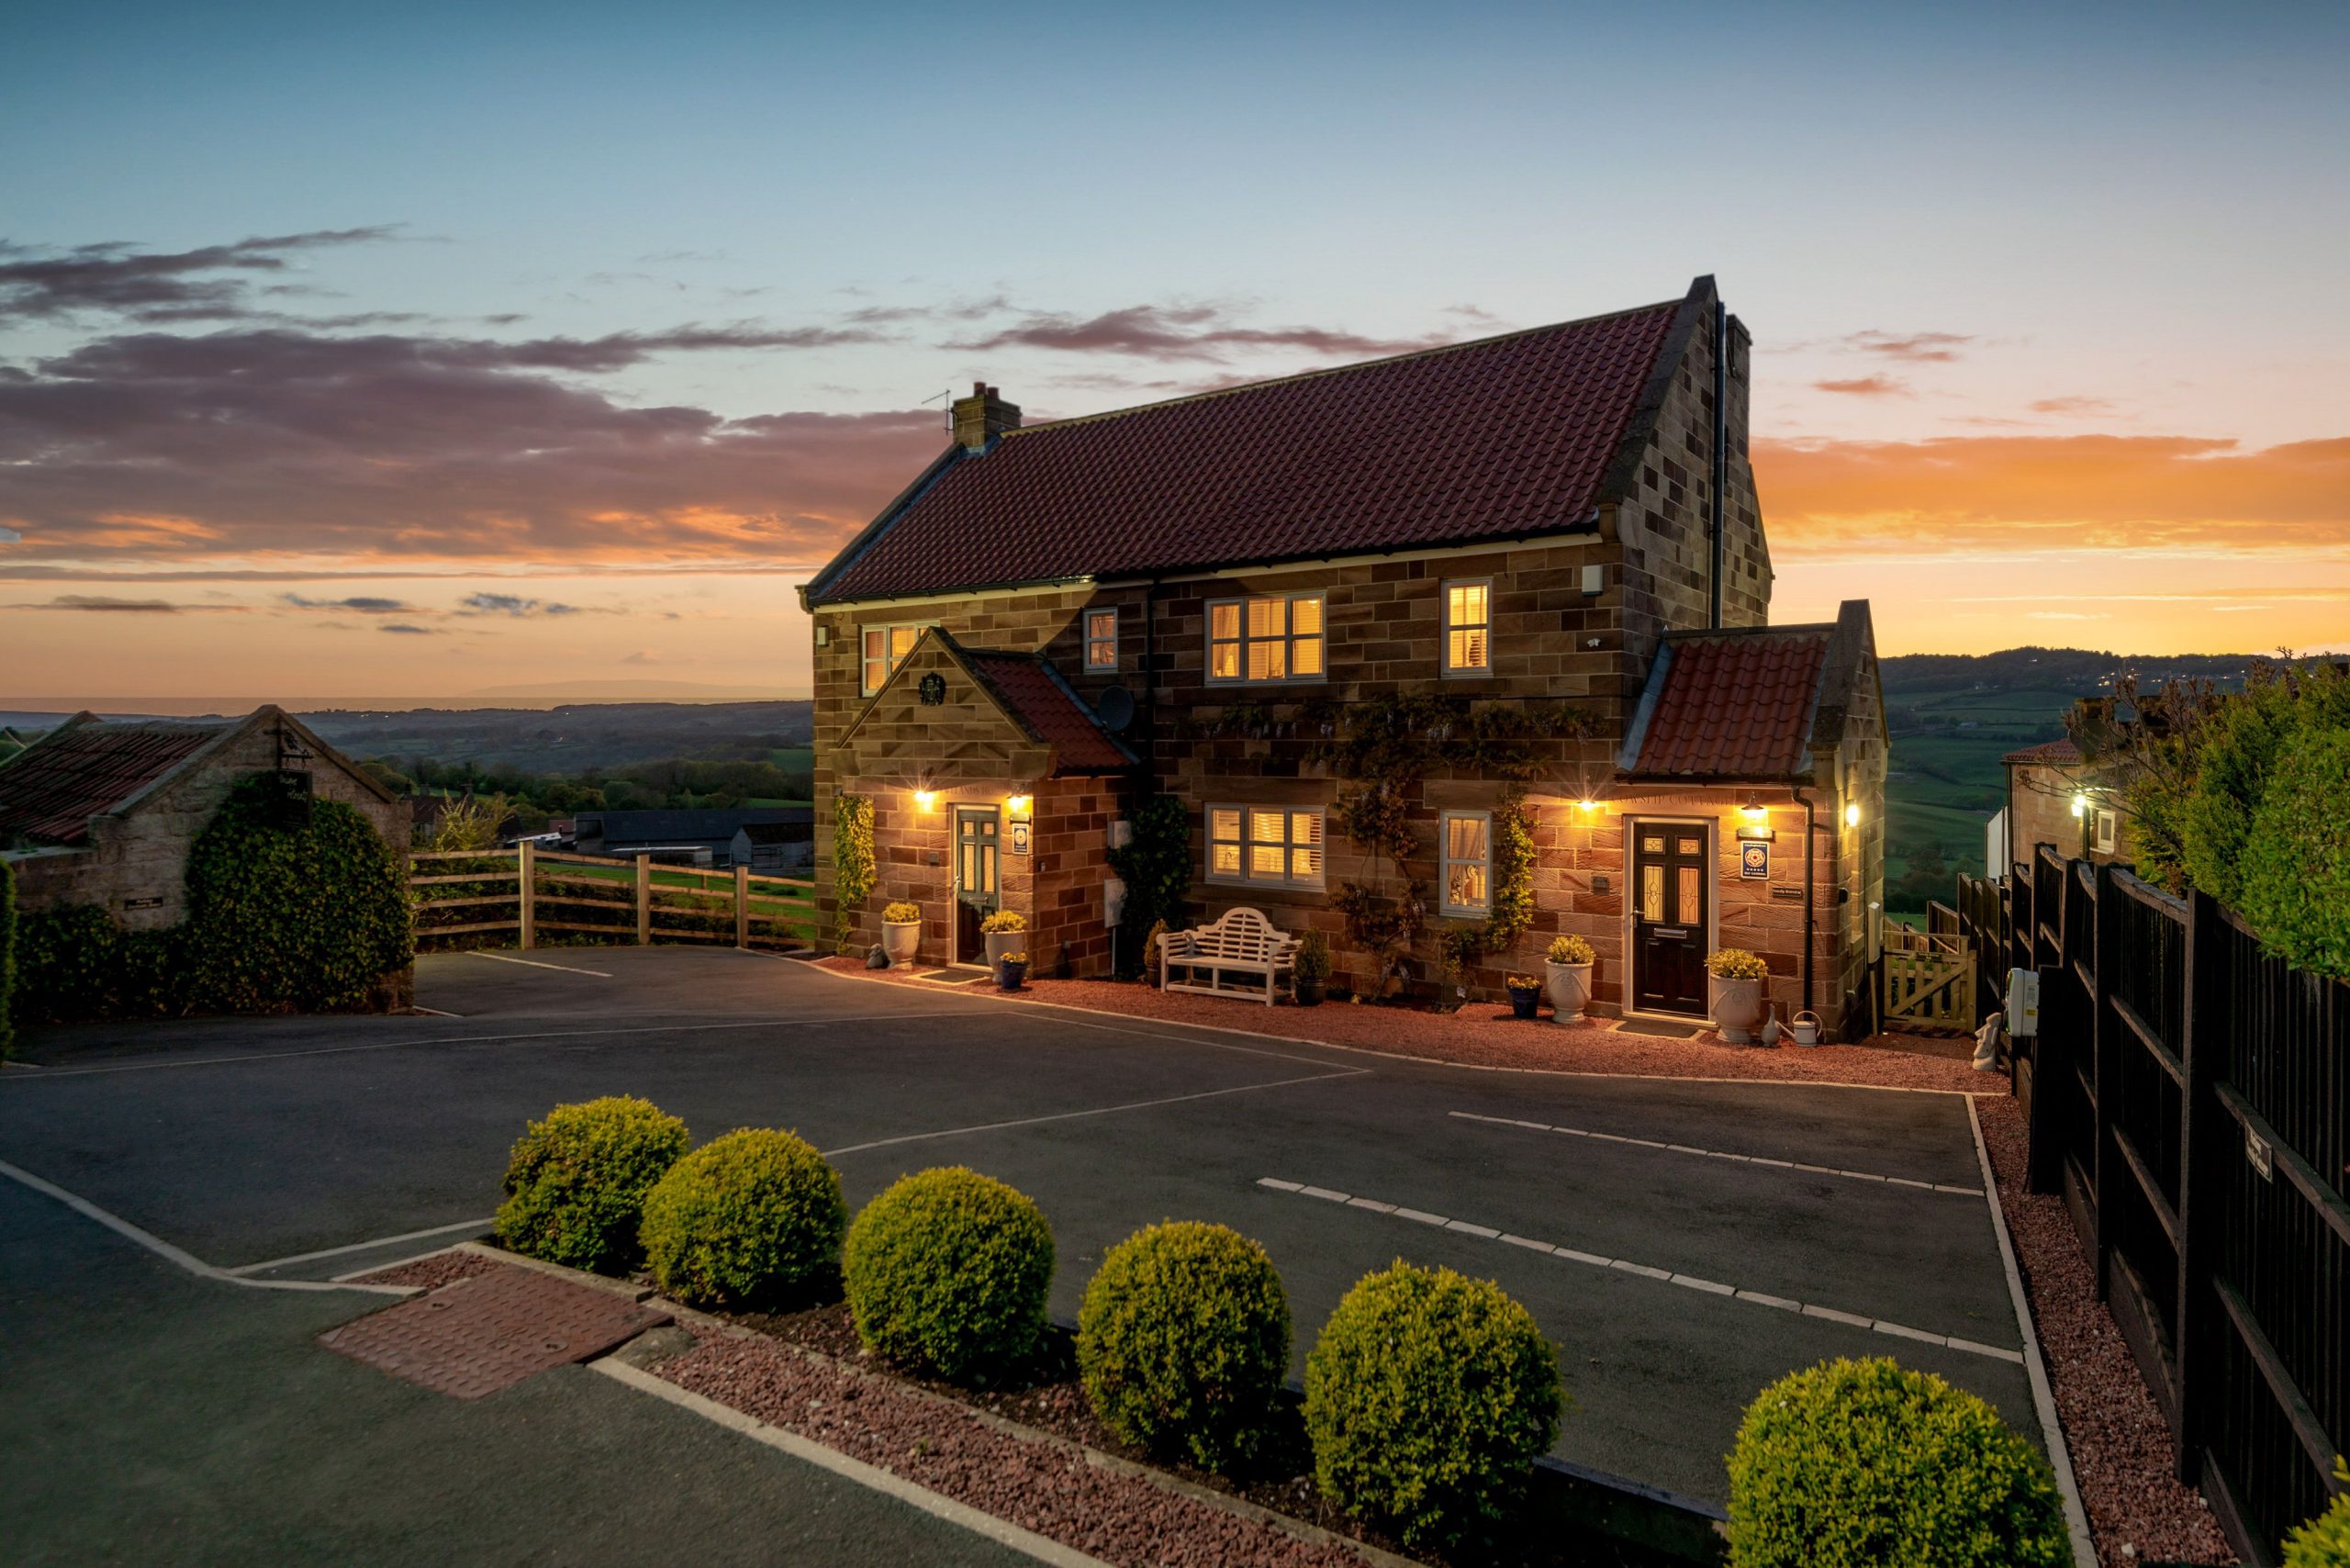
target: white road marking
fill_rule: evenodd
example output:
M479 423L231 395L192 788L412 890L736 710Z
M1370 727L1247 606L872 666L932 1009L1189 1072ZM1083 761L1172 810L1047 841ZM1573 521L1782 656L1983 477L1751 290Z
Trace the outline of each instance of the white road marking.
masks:
M411 1003L407 1011L412 1014L446 1018L460 1018L464 1015L435 1008Z
M210 1264L95 1204L8 1162L0 1161L0 1174L58 1202L196 1276L249 1288L301 1291L348 1291L404 1296L413 1294L411 1287L303 1281L266 1281L247 1279Z
M451 1045L525 1043L549 1040L729 1031L751 1028L811 1028L860 1025L872 1023L937 1018L937 1012L816 1019L780 1018L700 1024L541 1031L511 1034L408 1038L341 1046L168 1061L139 1061L103 1066L50 1069L39 1075L43 1081L73 1077L178 1069L240 1065L245 1063Z
M480 958L598 978L613 978L610 972L581 969L516 958L512 956L479 950L470 950L470 956Z
M2019 1352L1824 1306L1745 1290L1723 1282L1622 1259L1608 1258L1414 1209L1393 1207L1326 1188L1314 1187L1278 1178L1259 1178L1256 1185L1268 1190L1373 1210L1465 1235L1486 1238L1589 1266L1619 1271L1711 1295L1719 1296L2014 1363L2025 1361Z
M708 1420L865 1487L897 1499L1057 1568L1106 1568L1102 1561L901 1478L893 1473L766 1423L609 1356L588 1361L589 1368L632 1388L691 1411Z
M494 1222L486 1218L449 1224L239 1266L226 1271L241 1276L253 1274L306 1262L467 1230L477 1233L487 1228Z
M1984 1188L1998 1246L2023 1347L2023 1363L2062 1499L2076 1562L2089 1563L2098 1560L2077 1484L2004 1215L1976 1106L1969 1096L1968 1114Z
M1709 1159L1835 1176L1847 1179L1974 1197L1983 1196L1981 1188L1933 1182L1698 1148L1529 1121L1457 1111L1448 1113L1451 1118L1487 1125L1512 1127L1651 1148Z
M1091 1117L1320 1081L1326 1081L1359 1076L1367 1070L1347 1069L1337 1071L1101 1107L882 1138L821 1151L827 1159L873 1149L943 1138Z

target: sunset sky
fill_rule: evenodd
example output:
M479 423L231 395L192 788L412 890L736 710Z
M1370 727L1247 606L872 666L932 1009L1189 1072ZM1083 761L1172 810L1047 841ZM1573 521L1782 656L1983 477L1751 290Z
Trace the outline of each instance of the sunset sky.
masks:
M0 700L448 699L497 691L774 694L805 689L809 648L792 589L943 445L943 397L985 377L1036 420L1674 297L1708 271L1756 337L1755 457L1785 622L1870 597L1885 652L1967 652L2039 642L2148 653L2350 646L2350 6L74 6L18 12L0 57Z

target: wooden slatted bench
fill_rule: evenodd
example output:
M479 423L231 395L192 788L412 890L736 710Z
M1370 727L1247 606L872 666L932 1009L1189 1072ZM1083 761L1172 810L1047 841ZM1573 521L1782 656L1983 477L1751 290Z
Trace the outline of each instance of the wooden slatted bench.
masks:
M1268 1007L1275 1003L1279 978L1291 972L1300 940L1279 930L1256 908L1242 906L1231 909L1209 925L1161 934L1161 990L1262 1000ZM1249 978L1248 986L1224 984L1226 975Z

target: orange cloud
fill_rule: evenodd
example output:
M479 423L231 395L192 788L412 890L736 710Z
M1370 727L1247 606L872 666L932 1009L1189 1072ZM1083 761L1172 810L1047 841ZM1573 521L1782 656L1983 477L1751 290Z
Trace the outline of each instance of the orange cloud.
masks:
M2180 552L2340 552L2350 547L2350 436L2246 450L2230 440L2188 437L1984 435L1909 442L1825 441L1755 442L1752 458L1775 553L1785 557L1898 550L1915 554L2090 549Z
M1812 383L1816 389L1835 394L1872 397L1908 396L1910 389L1897 378L1879 374L1859 378L1821 380Z

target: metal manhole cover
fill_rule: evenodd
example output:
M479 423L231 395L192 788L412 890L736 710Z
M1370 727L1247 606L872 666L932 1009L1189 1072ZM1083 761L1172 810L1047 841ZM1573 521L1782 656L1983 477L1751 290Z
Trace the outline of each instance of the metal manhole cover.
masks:
M667 1313L636 1304L626 1297L520 1267L501 1266L487 1273L463 1280L329 1331L319 1338L323 1346L419 1385L461 1398L477 1398L553 1368L588 1359L671 1318Z

